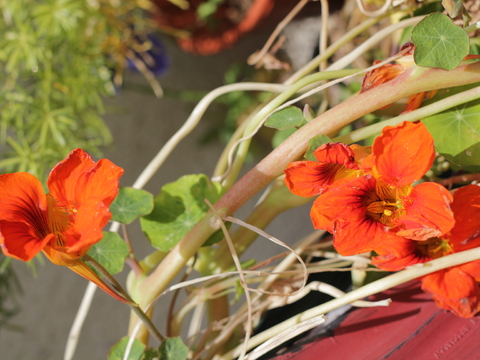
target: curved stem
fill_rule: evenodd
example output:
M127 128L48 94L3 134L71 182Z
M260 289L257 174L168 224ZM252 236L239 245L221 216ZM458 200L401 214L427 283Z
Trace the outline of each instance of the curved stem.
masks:
M234 91L244 91L248 90L253 91L261 91L280 92L286 89L285 85L277 84L247 83L240 83L236 84L226 85L215 89L206 95L196 106L186 121L182 126L168 141L142 172L132 186L135 188L142 188L151 178L157 171L181 140L187 136L196 126L210 104L218 97L224 94Z
M347 134L332 139L332 142L342 142L348 144L354 143L380 133L385 126L394 126L404 121L416 121L441 112L462 104L479 99L480 97L480 86L448 97L434 103L422 107L418 109L384 121L359 129Z
M149 317L146 315L123 288L116 280L103 266L90 256L86 253L82 258L85 262L89 264L102 274L112 285L116 291L120 293L123 297L135 305L128 304L132 310L144 324L152 335L160 342L161 342L165 339L156 328Z
M311 84L324 80L333 79L337 79L359 73L359 69L345 69L347 70L330 71L318 73L307 76L296 83L288 87L287 90L280 94L258 112L255 115L247 125L244 132L244 136L238 148L235 159L223 184L227 189L231 187L237 178L247 154L252 134L256 133L259 127L265 119L275 111L293 95L300 90Z

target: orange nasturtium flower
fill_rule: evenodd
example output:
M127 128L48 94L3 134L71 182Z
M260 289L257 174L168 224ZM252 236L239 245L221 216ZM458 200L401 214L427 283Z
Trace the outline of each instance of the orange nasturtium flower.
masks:
M385 242L381 248L376 249L379 256L373 258L373 264L386 270L393 271L401 270L408 266L433 260L437 258L467 250L480 246L480 187L476 185L469 185L459 189L454 193L451 207L454 213L455 225L451 231L440 237L434 237L424 241L413 241L405 239L403 241ZM433 294L433 298L439 307L451 311L458 316L467 318L472 317L480 311L480 288L478 284L480 280L480 260L441 270L425 276L421 279L422 283L422 289Z
M108 207L116 197L119 187L119 179L124 170L106 159L95 162L81 149L75 149L62 161L55 166L50 173L47 183L50 193L45 194L39 180L29 173L21 172L0 175L0 245L5 255L28 262L41 251L55 264L65 266L98 285L102 289L112 296L122 301L125 301L108 287L88 266L81 258L85 255L91 246L103 238L102 229L112 217Z
M344 255L352 255L374 250L387 238L406 238L420 241L445 234L453 227L454 221L449 205L451 201L451 195L445 188L435 183L425 182L413 187L414 181L419 180L429 169L434 161L435 153L433 146L433 139L422 123L404 122L394 127L387 126L374 142L370 154L358 162L345 164L335 170L335 174L344 174L358 166L358 170L345 176L335 176L326 184L323 176L318 180L314 177L311 164L307 172L304 166L297 167L294 162L287 169L285 183L294 194L302 196L313 196L305 190L309 183L311 188L318 189L317 181L321 182L320 196L315 200L310 213L314 228L324 229L334 234L334 245L338 252ZM336 159L341 146L328 146L326 158ZM333 162L324 166L334 167ZM368 149L364 149L362 153L368 153Z

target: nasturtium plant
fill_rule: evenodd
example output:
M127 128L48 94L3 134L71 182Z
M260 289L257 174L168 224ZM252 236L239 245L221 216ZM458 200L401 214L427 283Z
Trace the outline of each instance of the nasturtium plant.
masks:
M457 67L464 58L468 55L469 49L469 40L467 32L454 24L451 19L444 15L439 13L434 13L423 19L412 31L412 40L415 45L414 60L418 66L439 68L446 70L452 70Z
M119 342L112 347L108 356L108 360L124 360L124 356L127 345L129 341L129 337L123 337ZM129 353L127 360L141 360L142 358L145 347L145 345L137 339L135 339Z
M265 126L275 128L281 130L287 129L293 127L298 127L305 123L305 118L302 110L294 106L289 106L273 114L269 117L265 123Z
M154 209L149 215L145 216L140 219L142 229L154 247L163 251L168 251L176 245L184 236L203 216L209 209L205 199L213 203L217 201L223 193L222 185L210 181L207 176L202 174L198 175L187 175L180 178L176 181L163 186L159 194L154 199Z
M112 220L117 221L124 224L128 224L134 221L137 217L149 214L153 208L153 195L146 191L129 187L122 187L114 201L110 206L110 210L112 213Z
M128 247L124 240L116 233L110 232L104 232L104 236L102 240L92 246L88 252L88 254L104 267L110 274L117 274L123 270L124 263L129 251Z

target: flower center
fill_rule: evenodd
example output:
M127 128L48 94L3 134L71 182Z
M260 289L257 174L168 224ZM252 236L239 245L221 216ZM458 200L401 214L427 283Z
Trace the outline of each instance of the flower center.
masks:
M424 255L432 259L436 259L444 256L449 254L453 252L453 247L447 239L438 238L434 237L436 238L431 238L425 241L420 241L416 242L416 248Z
M366 209L366 217L390 227L394 227L395 225L394 220L400 216L401 203L399 199L397 199L397 189L393 188L382 182L378 181L375 189L367 192L364 202Z
M65 246L66 242L66 237L64 233L71 223L72 214L77 211L74 208L70 209L67 207L60 206L55 198L49 194L47 194L48 208L48 224L50 232L54 234L56 241L55 245L59 247Z

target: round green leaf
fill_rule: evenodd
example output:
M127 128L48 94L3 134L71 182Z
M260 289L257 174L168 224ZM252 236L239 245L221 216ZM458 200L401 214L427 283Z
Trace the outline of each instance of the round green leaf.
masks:
M457 67L460 63L469 53L469 37L465 30L455 25L450 18L440 13L434 13L423 19L414 29L412 33L412 40L415 45L414 59L417 66L440 68L446 70L451 70Z
M110 232L104 232L104 236L102 240L92 246L88 252L88 254L104 267L110 274L115 274L122 271L126 256L128 255L129 251L128 247L124 240L116 233Z
M182 341L178 336L174 338L168 338L163 341L159 348L159 354L161 360L185 360L188 355L188 349L186 345Z
M129 337L123 337L118 343L114 345L110 351L108 356L108 360L123 360L125 352L129 339ZM135 339L131 348L128 358L128 360L141 360L145 346L142 342L137 339Z
M476 172L480 171L480 99L451 109L422 120L435 140L435 147L438 152L455 165L469 171Z
M215 203L219 199L223 192L220 184L211 182L204 174L199 175L187 175L180 178L176 181L163 186L159 195L154 198L154 209L148 216L141 217L140 221L142 229L154 247L163 251L168 251L176 245L186 234L204 215L210 209L203 199L208 199L211 203Z
M302 110L294 106L290 106L286 108L276 112L269 117L265 123L265 126L281 130L293 127L301 126L305 121Z
M118 195L110 206L110 210L112 214L112 220L117 221L124 224L128 224L135 220L137 217L149 214L153 208L153 195L146 191L129 187L122 187L119 191Z

